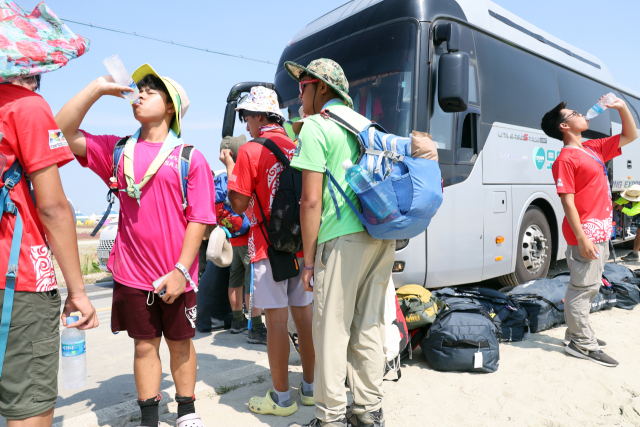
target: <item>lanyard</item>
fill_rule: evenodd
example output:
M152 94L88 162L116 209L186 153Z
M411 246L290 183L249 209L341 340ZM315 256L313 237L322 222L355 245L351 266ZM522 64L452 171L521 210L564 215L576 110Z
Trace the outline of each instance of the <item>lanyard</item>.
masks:
M610 199L612 196L611 189L609 185L608 176L608 171L605 165L595 154L591 148L587 147L584 147L591 151L591 153L590 153L580 148L576 147L568 146L566 146L562 148L573 148L581 151L588 155L598 162L603 168L604 173L606 178L606 183L608 192Z

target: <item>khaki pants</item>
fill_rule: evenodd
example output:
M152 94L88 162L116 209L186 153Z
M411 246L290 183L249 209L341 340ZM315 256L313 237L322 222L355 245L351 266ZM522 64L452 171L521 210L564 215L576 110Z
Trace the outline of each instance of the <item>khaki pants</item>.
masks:
M313 335L316 359L315 372L314 400L316 407L316 417L325 422L331 422L344 419L347 402L345 383L347 378L354 399L353 412L357 414L376 411L382 406L384 357L382 335L385 294L394 260L395 240L375 240L364 231L335 238L318 246L315 261Z
M580 254L579 246L568 246L566 253L567 262L571 275L565 298L565 318L567 325L565 340L571 340L581 349L592 351L599 350L595 334L589 323L589 315L592 301L599 292L604 267L609 257L609 241L595 245L600 255L598 259L592 260L585 258Z

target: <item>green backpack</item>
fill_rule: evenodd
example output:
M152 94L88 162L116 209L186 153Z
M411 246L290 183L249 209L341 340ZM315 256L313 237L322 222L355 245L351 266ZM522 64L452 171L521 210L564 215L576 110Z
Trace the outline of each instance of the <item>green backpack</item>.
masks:
M432 295L430 291L419 285L406 285L396 290L399 304L405 318L408 330L418 329L430 325L435 321L437 313L444 309L446 305L444 302Z

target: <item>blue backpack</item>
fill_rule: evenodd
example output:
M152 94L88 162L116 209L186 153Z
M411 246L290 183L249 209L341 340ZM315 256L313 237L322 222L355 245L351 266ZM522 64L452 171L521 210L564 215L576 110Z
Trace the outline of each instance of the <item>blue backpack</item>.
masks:
M407 239L415 237L426 230L432 218L438 210L443 200L441 173L438 161L411 157L411 138L401 137L387 133L381 126L352 111L346 114L352 117L341 117L326 108L321 112L323 118L331 120L357 136L360 147L360 154L356 163L366 170L376 183L373 187L357 195L361 201L371 196L372 192L383 193L396 202L393 207L400 213L382 224L364 204L362 213L354 205L327 168L326 172L329 178L328 187L335 206L338 219L342 218L333 188L335 186L371 236L377 239ZM359 129L357 123L367 125Z
M179 163L179 171L184 210L188 206L187 199L188 176L190 169L192 152L194 147L190 145L182 145L180 150ZM117 183L117 176L118 166L123 154L126 143L130 137L128 136L119 140L114 147L113 155L112 178L112 183ZM103 216L91 234L91 236L95 236L108 217L115 202L118 191L117 185L110 186L107 198L109 205Z
M226 173L222 173L214 178L215 188L216 218L219 225L228 229L232 238L238 237L246 233L250 227L250 222L248 218L245 214L238 214L233 211L228 200L228 178Z

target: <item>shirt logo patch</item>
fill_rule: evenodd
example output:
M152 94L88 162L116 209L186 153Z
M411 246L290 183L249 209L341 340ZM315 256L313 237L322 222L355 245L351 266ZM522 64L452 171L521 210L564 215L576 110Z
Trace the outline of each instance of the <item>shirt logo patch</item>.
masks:
M234 182L236 181L237 177L236 175L232 174L228 177L228 179L229 181Z
M63 148L61 147L69 146L63 134L60 129L56 130L48 130L49 138L49 143L50 149Z
M563 187L563 184L561 179L558 179L557 182L557 187Z

